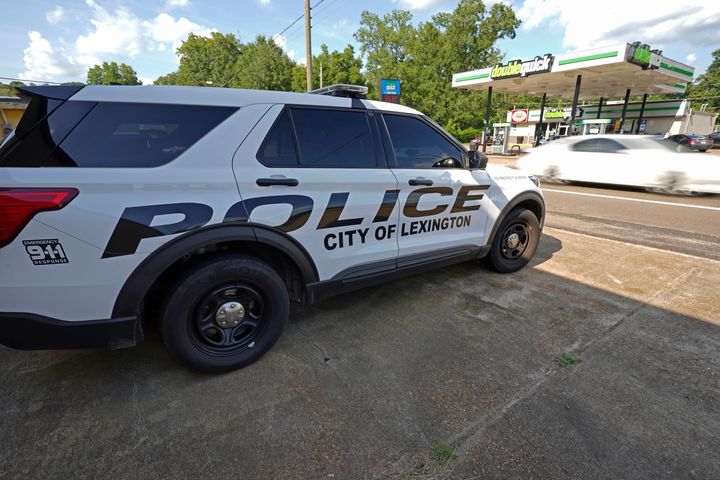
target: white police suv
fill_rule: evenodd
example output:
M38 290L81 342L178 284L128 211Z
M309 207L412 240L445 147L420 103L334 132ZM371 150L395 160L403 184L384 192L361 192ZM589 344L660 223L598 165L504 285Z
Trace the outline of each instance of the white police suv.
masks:
M248 365L266 353L281 335L292 302L314 303L325 297L427 269L484 257L497 272L513 272L525 266L535 253L544 219L544 201L535 179L501 167L486 169L487 157L464 147L420 112L403 106L365 100L361 92L348 87L329 88L325 95L194 87L57 86L19 88L31 101L19 125L0 147L0 343L19 349L36 349L131 346L140 341L149 323L156 321L169 352L185 365L206 372L222 372Z

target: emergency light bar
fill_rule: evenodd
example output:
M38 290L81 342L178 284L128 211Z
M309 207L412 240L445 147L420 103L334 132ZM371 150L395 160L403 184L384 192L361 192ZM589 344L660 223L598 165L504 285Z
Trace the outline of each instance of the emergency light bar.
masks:
M345 84L337 84L310 91L309 93L323 95L361 99L366 99L368 91L368 87L364 86Z

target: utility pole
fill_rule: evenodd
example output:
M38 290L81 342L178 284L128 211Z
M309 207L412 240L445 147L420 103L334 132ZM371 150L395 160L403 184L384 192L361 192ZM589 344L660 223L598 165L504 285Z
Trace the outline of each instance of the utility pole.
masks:
M307 85L307 90L308 92L312 90L312 61L311 38L311 29L310 6L310 0L305 0L305 13L306 35L306 63Z

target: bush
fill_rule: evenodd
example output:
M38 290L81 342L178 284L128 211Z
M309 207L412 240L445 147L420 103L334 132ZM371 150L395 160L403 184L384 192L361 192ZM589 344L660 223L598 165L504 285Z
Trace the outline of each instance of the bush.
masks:
M471 140L482 135L483 129L470 127L462 130L450 127L445 129L461 143L467 143Z

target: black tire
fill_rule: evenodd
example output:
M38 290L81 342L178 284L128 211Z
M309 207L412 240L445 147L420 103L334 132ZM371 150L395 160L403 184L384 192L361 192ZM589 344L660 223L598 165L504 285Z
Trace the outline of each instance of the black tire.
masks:
M161 318L161 331L164 342L171 355L189 368L206 373L222 373L246 366L258 360L277 342L287 321L289 309L289 300L286 286L276 271L266 264L253 258L225 255L212 258L195 266L184 274L169 292Z
M519 207L510 211L501 223L492 242L491 249L486 258L488 265L497 272L508 273L518 271L527 265L536 252L540 237L540 227L539 220L532 211ZM515 244L515 238L511 235L517 235L518 244Z
M707 149L699 149L699 152L703 152L701 153L707 152Z

